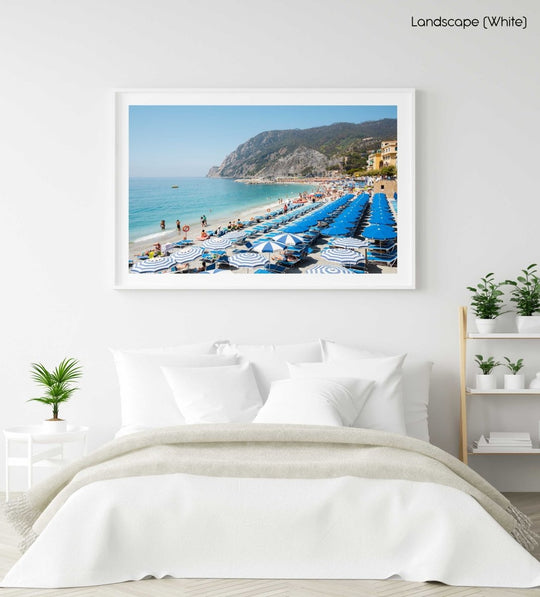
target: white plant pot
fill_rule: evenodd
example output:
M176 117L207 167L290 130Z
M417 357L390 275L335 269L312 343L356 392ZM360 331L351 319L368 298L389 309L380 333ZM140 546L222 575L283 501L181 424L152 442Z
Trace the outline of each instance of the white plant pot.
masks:
M509 374L504 374L504 388L508 390L520 390L524 389L525 385L525 379L523 374L515 374L517 375Z
M533 334L540 333L540 315L535 315L531 316L517 316L516 320L518 332L522 334Z
M42 422L42 429L44 433L54 434L55 433L62 433L67 431L67 421L63 420L46 420Z
M540 390L540 373L539 371L530 383L529 386L530 389L536 389Z
M494 333L496 328L496 319L481 319L477 318L475 320L478 333L483 334L487 334Z
M496 379L494 374L483 375L485 374L476 374L476 390L488 391L495 390L497 386Z

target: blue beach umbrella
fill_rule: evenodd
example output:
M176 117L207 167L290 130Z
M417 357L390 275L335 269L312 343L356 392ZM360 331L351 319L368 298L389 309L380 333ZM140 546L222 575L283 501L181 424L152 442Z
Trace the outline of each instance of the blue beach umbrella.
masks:
M134 264L130 271L136 273L142 274L147 273L154 273L160 271L165 270L175 265L175 261L172 257L168 256L164 257L150 259L138 262Z
M339 266L334 266L316 265L304 271L307 274L356 274L356 272Z
M281 251L285 248L285 245L274 240L267 240L258 243L253 246L251 250L260 253L271 253Z
M226 249L232 245L232 239L223 237L221 238L212 238L207 240L202 243L202 246L206 249L215 250L219 250Z
M268 259L261 254L256 253L252 252L246 252L242 253L238 253L233 255L229 258L229 264L234 267L240 268L242 267L251 268L258 267L264 265L268 263Z
M199 258L203 253L203 248L196 246L192 246L175 252L171 256L174 260L176 264L180 264L187 263L194 260Z
M349 249L335 248L329 248L322 251L321 254L326 260L341 263L345 265L355 265L364 260L364 257L357 252L353 250Z
M379 225L370 225L363 230L361 235L365 238L376 240L384 240L397 238L397 232L393 228L389 226Z
M295 246L293 245L304 243L305 241L304 237L302 236L290 233L283 233L275 236L273 240L277 242L281 243L287 246Z

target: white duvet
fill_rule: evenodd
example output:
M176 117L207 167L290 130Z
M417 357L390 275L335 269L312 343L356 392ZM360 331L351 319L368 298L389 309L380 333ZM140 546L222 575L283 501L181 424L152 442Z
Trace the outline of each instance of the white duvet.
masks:
M3 580L2 587L61 587L95 585L156 577L384 579L392 576L413 581L439 581L454 585L476 585L506 587L531 587L540 585L540 563L524 549L468 495L450 487L429 483L395 480L377 480L348 477L329 479L276 479L222 478L181 474L123 478L93 483L75 492Z

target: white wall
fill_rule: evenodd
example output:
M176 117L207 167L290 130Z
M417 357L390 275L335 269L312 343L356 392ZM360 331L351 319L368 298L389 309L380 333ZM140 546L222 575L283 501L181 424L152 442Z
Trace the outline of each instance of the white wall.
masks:
M465 287L492 269L503 279L540 258L537 173L539 128L538 29L540 6L536 1L458 0L451 3L424 1L276 0L264 3L251 0L3 0L0 10L0 134L2 249L0 427L41 421L44 407L24 401L36 392L28 374L30 361L54 364L68 354L80 358L86 368L81 391L63 411L72 422L90 425L92 447L110 438L120 422L117 388L109 346L149 346L227 337L240 341L295 341L323 336L352 343L407 350L435 361L430 429L435 444L456 453L458 433L458 372L457 307L469 300ZM113 291L112 286L113 213L112 90L116 88L207 87L272 87L413 87L417 89L417 256L418 288L414 291L270 292L244 291ZM412 30L410 16L479 16L498 13L529 16L528 30ZM540 489L540 461L532 457L506 457L483 465L483 472L503 489ZM536 426L540 412L532 400L519 422L507 419L516 426ZM529 372L540 370L540 352L537 348Z

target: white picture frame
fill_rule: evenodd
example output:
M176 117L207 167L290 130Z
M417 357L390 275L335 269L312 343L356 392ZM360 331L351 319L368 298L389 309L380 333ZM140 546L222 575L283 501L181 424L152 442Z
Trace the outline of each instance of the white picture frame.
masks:
M119 289L171 289L175 290L194 289L307 289L349 290L378 289L415 289L415 93L413 89L357 89L189 89L119 90L114 93L115 113L115 214L114 288ZM368 273L360 275L315 275L293 274L261 275L250 273L226 275L172 274L134 274L129 270L130 248L129 242L130 110L131 106L206 106L210 107L237 106L316 106L395 106L397 113L397 141L399 148L397 159L399 209L396 215L398 241L396 273Z

